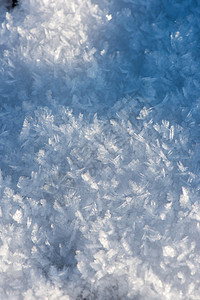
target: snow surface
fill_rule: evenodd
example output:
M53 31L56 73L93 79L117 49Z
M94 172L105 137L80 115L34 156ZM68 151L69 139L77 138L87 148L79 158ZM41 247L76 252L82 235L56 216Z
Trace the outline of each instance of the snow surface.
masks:
M200 300L200 87L200 2L192 0L19 0L19 6L12 10L7 8L8 1L0 0L0 179L0 299L94 300L98 299L165 300Z

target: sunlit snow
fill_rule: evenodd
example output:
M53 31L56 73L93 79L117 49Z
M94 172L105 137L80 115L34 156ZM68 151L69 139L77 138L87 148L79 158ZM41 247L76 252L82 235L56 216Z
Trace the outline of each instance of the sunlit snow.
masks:
M150 300L200 300L200 91L200 49L199 45L200 27L200 2L193 0L20 0L17 7L11 9L11 1L0 0L0 206L0 300L42 299L55 300L107 300L111 299Z

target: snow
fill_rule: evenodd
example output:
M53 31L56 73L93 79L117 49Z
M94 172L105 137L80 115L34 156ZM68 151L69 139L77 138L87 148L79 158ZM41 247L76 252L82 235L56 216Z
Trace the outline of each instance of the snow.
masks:
M200 205L199 201L200 179L200 149L199 30L200 4L193 0L115 0L111 1L103 0L19 0L19 5L9 10L7 1L0 0L0 215L0 300L15 299L59 299L63 300L84 299L199 300L200 287Z

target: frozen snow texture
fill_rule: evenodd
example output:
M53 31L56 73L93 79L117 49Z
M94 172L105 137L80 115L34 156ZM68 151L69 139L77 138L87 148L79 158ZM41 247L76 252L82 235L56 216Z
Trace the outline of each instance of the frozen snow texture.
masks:
M86 299L199 300L200 290L200 204L199 200L200 180L200 91L199 26L200 8L198 1L124 0L119 1L95 0L21 0L17 8L7 11L7 1L0 0L0 7L0 178L0 299L78 299Z

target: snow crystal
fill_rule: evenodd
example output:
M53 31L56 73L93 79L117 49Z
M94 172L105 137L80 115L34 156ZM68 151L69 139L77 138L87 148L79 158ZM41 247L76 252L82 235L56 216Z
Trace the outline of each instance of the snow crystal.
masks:
M163 250L163 255L166 256L174 257L176 255L176 251L170 246L165 246Z
M21 210L17 210L15 214L14 213L13 218L16 222L21 223L22 223L22 211Z

